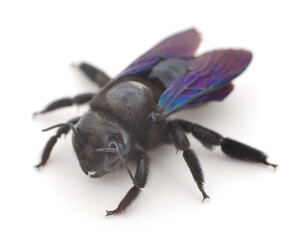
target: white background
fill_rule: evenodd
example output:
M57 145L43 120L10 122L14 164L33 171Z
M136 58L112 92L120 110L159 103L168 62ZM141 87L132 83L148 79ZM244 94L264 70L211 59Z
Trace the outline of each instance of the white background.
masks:
M294 1L152 1L84 1L0 1L0 53L1 105L0 232L0 239L158 239L163 238L210 239L297 239L297 173L298 169L297 148L297 52L297 8ZM96 86L89 82L78 72L70 67L70 63L86 60L100 67L113 77L133 60L164 37L193 26L203 33L203 40L198 53L217 48L246 48L254 52L254 59L246 72L234 81L235 89L227 99L220 103L211 103L194 110L187 110L176 115L201 124L212 129L263 150L268 153L270 162L280 164L276 172L269 167L229 159L217 149L211 152L203 148L194 138L190 137L192 147L199 156L206 177L206 191L212 198L202 203L202 198L180 153L176 154L173 146L165 146L150 153L152 159L150 183L131 210L127 214L106 218L104 209L113 210L132 184L126 172L106 176L102 179L89 179L80 169L70 142L70 137L62 138L55 147L47 166L39 171L34 171L33 166L39 162L42 149L48 139L55 132L41 133L40 129L65 121L85 111L85 107L64 109L32 119L32 113L42 108L54 99L97 90Z

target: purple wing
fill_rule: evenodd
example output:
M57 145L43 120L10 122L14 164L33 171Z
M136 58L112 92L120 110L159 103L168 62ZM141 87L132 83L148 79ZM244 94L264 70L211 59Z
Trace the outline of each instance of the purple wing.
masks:
M232 90L233 86L230 82L245 70L252 58L251 52L243 50L235 50L229 49L227 50L217 50L205 53L191 60L188 67L188 72L180 77L172 80L169 86L162 95L157 106L158 117L164 118L171 114L171 113L179 111L191 105L199 103L208 100L221 100L229 94Z
M123 76L133 74L147 70L152 67L162 59L173 58L191 58L198 47L201 40L200 34L194 29L191 29L186 31L179 33L167 38L158 44L146 53L140 57L131 64L122 72L115 78L116 80Z

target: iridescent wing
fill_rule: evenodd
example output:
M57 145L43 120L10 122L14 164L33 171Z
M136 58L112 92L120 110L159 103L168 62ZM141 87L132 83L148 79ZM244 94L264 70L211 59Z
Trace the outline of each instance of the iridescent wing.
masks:
M122 72L114 79L116 80L123 76L137 73L148 70L151 68L161 60L171 58L191 58L198 47L201 40L200 34L194 29L191 29L186 31L176 34L167 38L158 44L146 53L140 57L131 64Z
M164 118L173 113L181 110L191 105L199 103L208 100L221 100L231 92L234 86L230 82L245 70L252 58L251 52L244 50L235 50L229 49L227 50L217 50L206 53L190 60L188 67L188 72L179 77L180 78L173 79L168 87L162 95L157 106L156 113L158 118Z

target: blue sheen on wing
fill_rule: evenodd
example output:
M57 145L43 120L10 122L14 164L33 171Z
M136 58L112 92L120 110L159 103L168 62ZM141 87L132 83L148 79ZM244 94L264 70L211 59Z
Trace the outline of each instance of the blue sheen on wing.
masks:
M165 117L171 114L171 113L179 111L191 105L210 100L221 100L227 96L232 91L233 87L229 82L232 80L244 71L252 59L252 55L250 51L229 49L227 50L217 50L205 53L189 61L188 72L182 76L173 80L172 81L159 100L158 107L161 117Z
M122 72L114 79L116 80L123 76L137 73L145 71L150 69L162 59L175 58L188 58L192 57L198 47L201 40L200 34L194 29L190 29L183 32L174 35L169 37L162 41L146 53L140 57L131 64Z

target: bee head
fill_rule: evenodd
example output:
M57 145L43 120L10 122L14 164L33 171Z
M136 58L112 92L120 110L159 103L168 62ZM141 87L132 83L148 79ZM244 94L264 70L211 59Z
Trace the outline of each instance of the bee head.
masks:
M119 124L108 121L103 118L95 112L88 112L82 116L78 123L76 128L73 128L72 143L83 172L93 178L97 178L115 170L123 163L125 164L125 161L131 149L131 140L129 135Z

